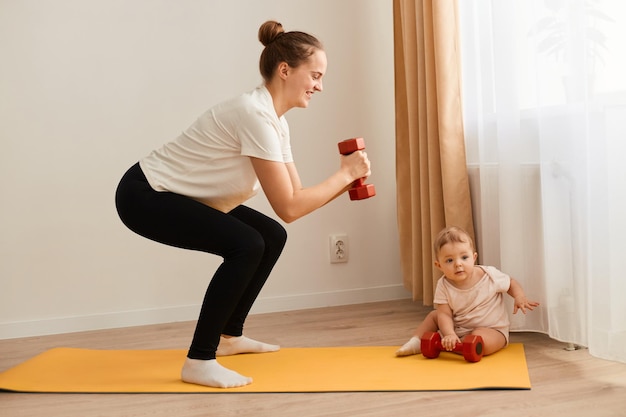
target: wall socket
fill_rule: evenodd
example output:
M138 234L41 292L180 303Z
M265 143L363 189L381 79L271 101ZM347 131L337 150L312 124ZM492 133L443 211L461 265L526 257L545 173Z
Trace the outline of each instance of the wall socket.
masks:
M343 263L348 262L349 256L349 245L348 238L347 234L335 234L329 236L329 254L331 263Z

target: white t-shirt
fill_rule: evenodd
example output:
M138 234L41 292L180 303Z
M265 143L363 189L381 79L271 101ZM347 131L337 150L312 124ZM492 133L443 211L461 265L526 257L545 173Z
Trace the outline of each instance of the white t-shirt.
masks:
M484 327L493 328L502 332L508 341L510 321L504 302L504 295L510 288L510 276L493 267L476 265L477 268L481 268L485 273L481 279L473 286L467 289L460 289L451 284L445 277L441 277L437 283L433 303L438 304L448 304L452 310L456 336L462 337L478 327Z
M151 187L157 191L168 191L193 198L223 212L228 212L255 195L260 187L258 180L249 157L287 163L293 161L290 143L289 128L285 118L277 116L270 93L264 85L249 92L215 106L204 113L187 129L180 136L138 161Z

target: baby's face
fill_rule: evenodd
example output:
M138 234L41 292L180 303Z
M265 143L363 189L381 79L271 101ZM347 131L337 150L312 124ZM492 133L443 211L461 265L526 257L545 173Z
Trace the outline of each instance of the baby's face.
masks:
M471 285L471 280L477 255L470 244L465 242L453 242L443 245L439 251L437 258L434 265L441 270L447 279L451 281L456 287L462 287Z

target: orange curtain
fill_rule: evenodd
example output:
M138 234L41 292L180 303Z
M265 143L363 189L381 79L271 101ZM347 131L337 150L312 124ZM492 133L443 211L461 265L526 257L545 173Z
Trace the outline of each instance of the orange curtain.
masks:
M461 79L458 11L457 0L393 0L394 28L395 91L396 117L396 167L398 219L401 259L404 285L412 294L413 300L422 300L424 305L432 305L435 282L442 274L433 266L432 239L443 227L453 225L460 226L474 236L469 182L467 171L462 116Z

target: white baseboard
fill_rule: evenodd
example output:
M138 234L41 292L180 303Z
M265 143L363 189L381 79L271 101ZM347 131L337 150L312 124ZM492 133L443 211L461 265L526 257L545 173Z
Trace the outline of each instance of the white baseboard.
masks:
M200 309L199 304L151 309L115 312L91 315L52 318L15 322L0 323L0 339L7 339L107 329L184 321L196 320ZM410 298L410 294L400 285L394 285L381 287L356 289L318 293L292 295L273 297L260 297L253 307L251 314L256 314L314 308L354 304Z
M354 289L338 291L282 296L278 297L259 297L250 313L255 314L325 307L356 304L381 301L397 300L410 298L410 293L401 285L391 285L371 288Z

